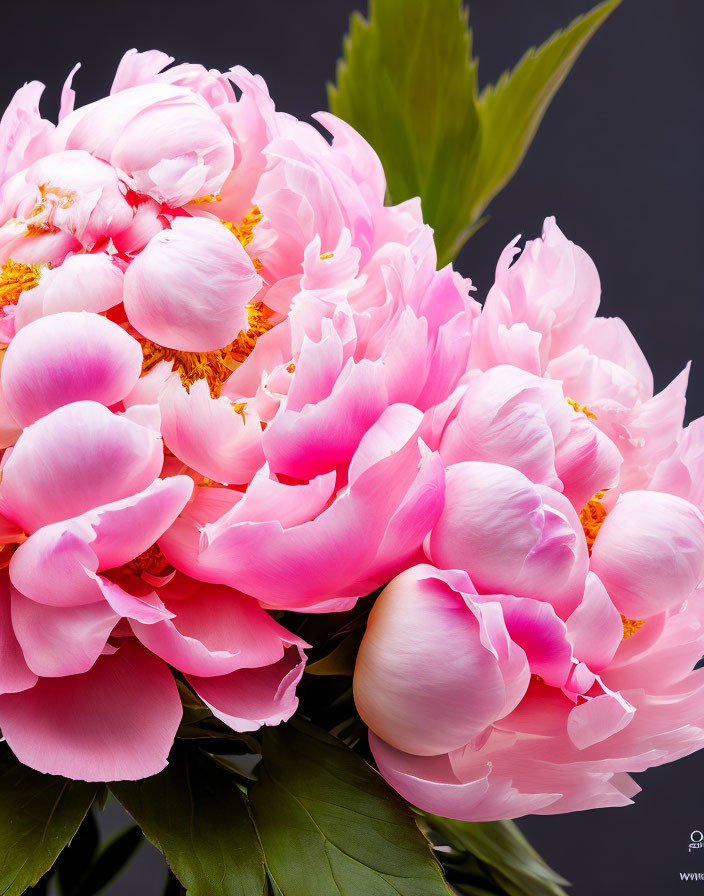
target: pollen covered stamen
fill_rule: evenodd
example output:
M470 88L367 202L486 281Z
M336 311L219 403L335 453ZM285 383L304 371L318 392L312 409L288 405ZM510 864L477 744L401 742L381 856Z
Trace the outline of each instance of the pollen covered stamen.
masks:
M596 414L587 407L568 397L566 397L567 403L578 413L582 413L589 419L595 420L598 419Z
M630 619L621 614L621 618L623 627L623 639L625 640L631 637L645 624L646 620L636 620Z
M607 512L602 502L605 492L603 490L596 493L587 503L582 509L580 513L580 519L585 536L589 552L591 554L593 546L601 526L606 518Z
M254 228L262 219L262 215L258 207L254 206L243 218L241 223L237 224L232 222L223 220L222 222L236 237L244 248L251 243L254 238ZM262 265L258 258L252 258L253 264L256 270L261 269Z
M0 271L0 306L12 305L17 303L22 292L29 290L37 286L40 278L40 270L39 266L18 263L8 259L3 265Z

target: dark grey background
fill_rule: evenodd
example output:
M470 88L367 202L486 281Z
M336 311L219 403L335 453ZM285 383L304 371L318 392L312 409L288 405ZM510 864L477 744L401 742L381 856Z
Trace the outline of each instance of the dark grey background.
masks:
M462 252L457 266L474 279L481 299L490 285L499 251L517 232L536 237L544 216L556 213L560 226L595 258L603 283L602 314L624 316L648 356L660 388L693 358L688 417L704 414L704 378L701 249L704 238L702 154L704 149L704 57L700 46L704 29L704 4L699 0L626 0L590 45L553 104L520 172L490 208L492 218ZM3 107L16 87L26 80L40 79L49 85L44 114L55 116L61 82L76 60L84 64L74 82L80 104L106 93L121 52L131 47L164 49L178 59L224 69L238 62L264 75L279 108L303 117L326 106L325 82L332 78L350 11L366 0L263 0L123 2L112 4L66 0L62 3L12 3L2 10L2 65L0 103ZM576 896L615 896L627 892L659 896L687 891L693 883L680 883L679 871L704 871L704 849L688 853L690 831L704 828L704 756L696 756L637 777L645 789L632 807L526 820L520 824L544 856L573 882ZM529 47L590 6L590 0L472 0L471 9L482 83L494 79ZM110 893L153 896L159 892L157 859L145 849L138 864Z

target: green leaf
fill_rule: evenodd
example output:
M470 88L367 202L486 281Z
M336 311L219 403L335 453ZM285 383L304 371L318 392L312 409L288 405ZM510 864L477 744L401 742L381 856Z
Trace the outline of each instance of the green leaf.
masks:
M19 763L6 747L0 747L0 895L5 896L19 896L36 883L53 865L59 855L75 834L90 808L99 785L73 781L59 777L41 774Z
M359 629L345 636L326 656L307 666L306 672L310 674L324 676L338 675L353 676L357 653L364 633L364 629Z
M354 13L337 70L337 85L329 85L330 110L353 125L374 146L385 168L389 198L394 204L420 195L425 219L433 226L440 264L450 261L481 223L481 213L517 170L554 95L591 36L621 0L609 0L555 34L538 49L529 50L512 73L505 73L496 85L487 87L479 96L477 82L478 64L471 51L472 36L461 0L370 0L370 21Z
M297 721L264 732L262 763L258 767L259 781L251 790L250 799L270 873L280 891L288 896L379 896L447 896L450 892L425 837L421 834L408 807L392 792L380 776L345 745L313 725Z
M113 793L139 825L147 838L163 853L170 867L191 896L262 896L266 891L266 878L261 850L245 799L230 774L198 750L177 748L172 751L168 767L156 776L137 782L120 782L109 785Z
M569 883L548 866L530 844L512 821L482 822L463 822L423 813L422 817L433 831L445 842L456 850L466 853L483 864L493 879L508 896L567 896L561 886Z

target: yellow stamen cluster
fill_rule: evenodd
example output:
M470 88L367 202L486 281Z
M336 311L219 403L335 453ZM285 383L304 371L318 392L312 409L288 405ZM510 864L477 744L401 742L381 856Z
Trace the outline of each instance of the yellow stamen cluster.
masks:
M222 202L222 196L218 194L207 194L196 198L191 201L195 204L206 204L217 201L218 202Z
M40 276L40 270L38 266L18 263L8 259L3 265L0 271L0 306L16 304L22 292L29 290L37 286Z
M131 562L127 564L127 569L135 575L140 577L146 574L154 576L163 576L171 569L170 565L157 544L154 544Z
M236 237L244 248L254 239L254 228L262 219L262 215L258 207L254 206L250 211L246 213L241 223L237 224L227 221L222 222ZM255 269L259 270L263 266L257 257L252 259Z
M631 637L645 624L646 620L636 620L630 619L621 614L621 618L623 627L623 640L627 639Z
M580 519L584 532L590 555L600 528L607 514L607 512L602 502L605 492L599 490L587 503L582 509L580 513Z
M598 419L596 414L593 413L587 406L579 404L578 402L566 396L567 403L578 413L582 413L588 418L594 420Z

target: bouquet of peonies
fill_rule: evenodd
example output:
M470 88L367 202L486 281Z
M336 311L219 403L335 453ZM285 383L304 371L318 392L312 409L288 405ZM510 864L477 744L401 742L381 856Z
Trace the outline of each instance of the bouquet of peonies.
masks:
M455 252L484 207L475 194L459 227L443 202L432 204L438 247L416 197L390 204L380 158L356 129L328 112L315 116L322 130L276 110L263 80L238 66L225 74L134 49L123 56L108 97L76 109L69 76L56 126L38 115L39 84L20 88L0 122L0 446L0 732L0 891L19 895L58 865L63 893L84 896L103 887L116 847L80 846L108 787L162 852L180 884L192 894L404 894L483 893L557 894L560 884L505 818L627 804L639 789L629 775L704 747L704 681L694 667L704 651L704 423L683 424L687 371L656 396L648 363L622 320L597 316L601 284L592 260L547 218L541 239L504 250L483 308L470 296L471 283L437 257ZM358 23L332 106L354 122L355 52L383 34L385 3L375 28ZM613 4L579 21L539 52L575 54ZM142 837L130 828L117 843L125 861ZM518 858L512 864L489 848L499 837ZM500 187L485 174L484 203ZM373 116L361 114L360 128L374 135ZM483 94L474 101L479 119L489 106ZM389 171L394 151L379 137Z

